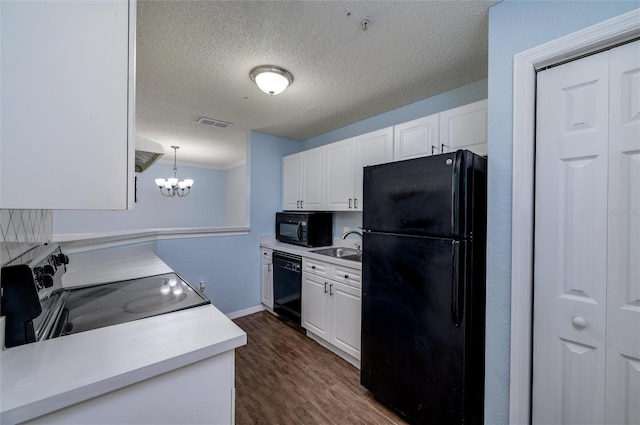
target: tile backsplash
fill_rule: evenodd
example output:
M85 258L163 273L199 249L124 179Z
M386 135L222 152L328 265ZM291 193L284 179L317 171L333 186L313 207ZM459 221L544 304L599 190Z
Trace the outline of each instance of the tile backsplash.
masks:
M52 235L52 210L30 210L0 209L0 267L8 263L19 258L25 253L35 246L44 243L50 242Z

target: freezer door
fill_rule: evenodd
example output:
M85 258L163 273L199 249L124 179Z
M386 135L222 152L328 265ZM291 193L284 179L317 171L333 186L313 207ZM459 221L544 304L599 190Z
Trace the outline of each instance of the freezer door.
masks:
M369 232L364 234L361 383L383 401L409 418L411 423L454 424L482 423L483 377L483 320L475 327L471 322L472 315L470 298L474 297L471 267L471 241L458 241L434 238L383 234Z
M370 231L458 238L467 238L472 236L474 229L474 221L484 226L483 220L485 215L484 199L486 188L486 159L467 151L460 150L451 153L372 166L364 168L363 207L363 228Z

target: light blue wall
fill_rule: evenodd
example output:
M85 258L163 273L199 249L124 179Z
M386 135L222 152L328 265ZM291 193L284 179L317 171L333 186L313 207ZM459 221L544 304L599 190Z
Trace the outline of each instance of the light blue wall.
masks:
M249 138L249 159L251 192L250 197L250 231L248 235L234 236L161 240L156 242L156 252L166 263L189 281L195 284L204 280L207 284L207 295L211 298L214 305L224 313L231 313L260 305L260 258L259 235L274 233L274 213L281 210L282 185L281 180L281 157L299 151L301 143L252 131Z
M226 170L225 177L225 199L224 203L225 211L225 225L234 227L237 226L244 226L248 221L247 213L248 207L248 197L250 190L248 184L246 163L239 166Z
M171 198L162 196L154 182L155 178L167 178L173 176L173 164L157 163L142 173L137 173L137 201L132 210L118 211L53 211L53 234L95 233L139 229L183 227L220 227L227 226L224 201L226 189L226 171L186 166L178 166L178 179L191 178L195 181L191 194L183 198ZM245 198L237 200L243 204L247 202ZM242 204L239 208L245 208Z
M513 56L523 51L636 8L640 6L640 2L606 1L512 1L506 0L490 8L489 33L489 61L488 76L489 108L488 131L489 146L487 296L487 323L485 424L508 424L510 333L511 204L512 153Z

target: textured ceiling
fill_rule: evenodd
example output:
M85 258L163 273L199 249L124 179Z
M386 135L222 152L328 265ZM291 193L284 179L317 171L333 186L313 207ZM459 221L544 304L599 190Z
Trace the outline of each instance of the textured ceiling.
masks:
M297 140L302 140L487 77L488 8L498 1L203 1L177 1L139 0L137 22L137 77L136 98L137 132L163 144L168 157L172 157L170 145L179 145L178 161L223 168L245 159L247 131L254 130ZM283 93L274 97L263 94L249 78L250 69L266 63L280 66L293 73L294 83ZM223 129L197 124L201 116L233 123L232 127ZM361 21L366 18L370 23L366 31L361 30Z

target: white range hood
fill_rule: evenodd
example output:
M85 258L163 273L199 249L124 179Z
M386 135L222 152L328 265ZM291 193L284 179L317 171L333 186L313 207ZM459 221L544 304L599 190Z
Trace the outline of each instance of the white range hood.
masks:
M161 144L150 139L136 134L135 147L135 172L141 173L142 172L152 165L164 155L164 149Z

